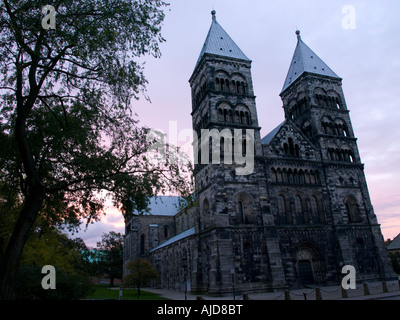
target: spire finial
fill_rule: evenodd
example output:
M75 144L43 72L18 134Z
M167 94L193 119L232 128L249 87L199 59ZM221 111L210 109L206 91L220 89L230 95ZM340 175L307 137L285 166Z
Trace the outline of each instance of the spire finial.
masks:
M212 21L216 21L216 11L214 10L211 11L212 17Z
M301 40L300 31L299 30L295 30L297 31L295 32L297 36L297 39L300 40Z

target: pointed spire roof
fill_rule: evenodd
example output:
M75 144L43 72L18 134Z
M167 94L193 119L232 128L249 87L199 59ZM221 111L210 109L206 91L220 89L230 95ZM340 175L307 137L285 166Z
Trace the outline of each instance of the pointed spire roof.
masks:
M338 75L329 68L302 40L300 35L300 31L297 30L296 33L298 41L290 66L285 82L283 87L282 92L286 90L291 84L305 72L341 79Z
M212 15L212 23L197 62L196 65L197 66L205 54L210 54L250 61L250 59L246 56L232 39L216 20L216 13L214 9L211 13Z

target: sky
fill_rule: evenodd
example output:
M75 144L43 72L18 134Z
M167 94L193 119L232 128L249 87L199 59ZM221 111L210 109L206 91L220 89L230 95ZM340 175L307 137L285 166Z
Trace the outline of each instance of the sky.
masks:
M211 11L216 10L217 20L241 49L252 61L252 75L261 135L265 136L285 119L279 95L287 74L297 41L295 31L300 30L303 41L338 75L343 79L343 89L362 160L373 206L385 239L394 237L400 233L400 135L400 18L400 0L375 1L371 0L322 1L318 0L275 1L263 0L170 0L162 30L166 42L161 44L162 58L145 57L145 75L148 81L147 92L151 102L143 98L133 102L132 107L137 114L141 124L169 133L169 128L177 125L177 131L191 129L191 91L188 81L192 73L211 24ZM102 234L111 231L124 232L123 215L109 204L107 214L99 221L71 237L82 237L88 246L95 246Z

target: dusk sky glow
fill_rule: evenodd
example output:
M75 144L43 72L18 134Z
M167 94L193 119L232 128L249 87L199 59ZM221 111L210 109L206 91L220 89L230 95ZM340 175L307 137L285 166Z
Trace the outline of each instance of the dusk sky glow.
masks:
M385 239L394 237L400 233L400 105L400 19L400 2L396 0L373 1L369 0L323 1L312 0L290 1L276 1L254 0L249 1L229 0L170 0L170 5L165 11L166 15L162 31L166 42L161 45L162 58L145 57L140 60L145 62L145 75L148 81L147 90L151 103L143 98L132 101L132 108L137 114L141 124L168 132L170 123L176 123L178 131L192 129L191 108L191 91L188 81L193 71L211 23L211 10L216 10L216 19L252 62L252 74L259 121L262 136L266 135L285 119L280 95L297 41L295 31L300 30L303 41L338 75L343 79L343 88L352 123L365 171L371 199ZM83 238L88 246L94 246L103 233L111 231L124 232L123 215L111 206L101 221L89 226L87 230L74 235ZM354 28L348 28L345 23L349 17L342 9L349 5L354 11Z

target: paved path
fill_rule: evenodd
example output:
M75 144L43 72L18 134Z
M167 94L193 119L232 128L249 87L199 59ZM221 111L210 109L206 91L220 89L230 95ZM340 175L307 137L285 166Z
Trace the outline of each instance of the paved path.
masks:
M389 281L386 283L388 291L387 293L383 293L383 287L382 282L367 283L368 287L369 295L365 295L365 288L363 284L359 284L355 290L347 290L348 298L342 298L342 291L340 286L321 287L320 292L323 300L400 300L400 290L398 281ZM144 288L143 290L152 292L173 300L195 300L199 297L205 300L233 300L233 296L219 297L212 297L205 295L194 295L187 293L185 297L185 292L171 290L151 288ZM309 300L316 300L316 288L303 288L305 289L290 290L290 300L305 300L305 296ZM285 300L285 292L268 292L266 293L249 293L247 297L251 300ZM241 295L235 296L236 300L243 300L243 296Z

